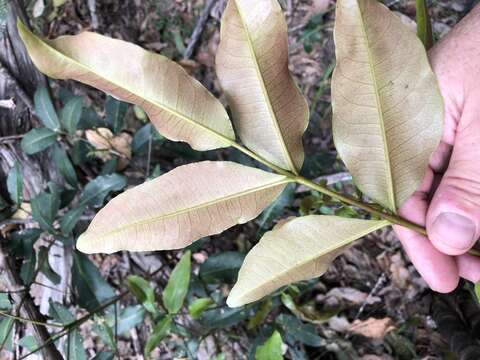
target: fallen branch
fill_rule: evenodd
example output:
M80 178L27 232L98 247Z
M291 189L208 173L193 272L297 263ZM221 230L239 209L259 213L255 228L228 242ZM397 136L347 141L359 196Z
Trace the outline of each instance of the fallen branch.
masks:
M195 50L204 28L207 21L210 13L216 1L217 0L208 0L197 22L193 32L191 36L190 41L185 51L184 55L184 59L191 59L192 56Z
M29 320L32 326L36 341L40 344L45 343L51 337L46 327L46 326L41 323L46 323L46 319L39 311L33 300L28 292L19 292L19 290L24 288L22 281L19 276L20 272L16 267L14 260L12 257L6 255L1 244L0 245L0 268L4 269L5 285L14 303L14 307L19 314L24 318ZM55 360L63 360L63 357L53 343L52 343L42 348L42 354L44 359ZM3 242L3 237L0 237L0 241Z

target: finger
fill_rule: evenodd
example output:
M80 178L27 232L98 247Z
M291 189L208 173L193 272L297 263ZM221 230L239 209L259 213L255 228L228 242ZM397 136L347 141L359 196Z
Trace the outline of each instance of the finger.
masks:
M453 258L437 250L426 237L418 233L407 228L395 225L394 229L400 240L407 254L414 266L430 287L432 290L443 293L453 291L458 284L459 278L457 264ZM434 176L433 171L429 169L423 182L418 191L409 199L405 203L399 211L400 215L407 219L415 222L421 225L425 225L425 217L428 204L427 201L428 191L432 185Z
M457 256L456 260L459 273L460 277L461 277L474 283L480 282L480 258L478 257L467 254Z
M433 197L427 214L426 225L429 238L437 249L449 255L459 255L468 251L475 243L480 235L480 168L477 163L480 155L480 106L473 102L473 105L467 105L458 124L452 153L448 167Z
M437 250L426 237L408 229L395 226L395 231L399 237L405 250L413 265L432 290L442 293L447 293L452 291L457 287L459 280L459 275L455 259Z

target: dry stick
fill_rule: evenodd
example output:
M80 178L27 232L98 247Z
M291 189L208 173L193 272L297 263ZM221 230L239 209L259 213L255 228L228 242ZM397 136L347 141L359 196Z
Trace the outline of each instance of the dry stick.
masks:
M48 341L50 335L44 324L40 324L46 322L43 316L39 311L33 300L28 292L19 293L17 290L24 287L19 276L19 272L16 267L12 258L6 255L0 246L0 267L5 270L5 275L7 288L13 289L9 296L11 296L15 304L20 304L19 308L21 316L32 321L32 325L36 341L40 343ZM63 360L62 356L53 343L51 343L42 348L42 354L45 359L58 360Z
M120 300L130 292L128 291L124 291L115 297L103 304L102 304L84 316L64 326L64 329L56 333L52 336L47 339L39 346L27 354L19 358L18 360L22 360L52 344L57 340L68 334L72 331L80 326L85 322L89 320L92 316L101 311L114 304ZM49 357L45 359L50 359Z
M215 4L216 0L208 0L197 22L193 32L189 43L184 53L184 59L190 59L194 52L202 33L209 16L210 12Z
M88 3L88 7L91 17L91 25L94 30L96 30L98 27L98 19L96 11L96 0L88 0L87 5Z

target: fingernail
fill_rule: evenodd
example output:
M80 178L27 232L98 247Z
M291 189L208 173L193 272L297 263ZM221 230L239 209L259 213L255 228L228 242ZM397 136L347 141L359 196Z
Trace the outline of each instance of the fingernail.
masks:
M454 213L446 212L440 214L435 220L432 226L432 230L437 236L438 240L439 240L449 247L461 250L468 250L475 242L475 236L476 228L474 223L469 219L461 215Z

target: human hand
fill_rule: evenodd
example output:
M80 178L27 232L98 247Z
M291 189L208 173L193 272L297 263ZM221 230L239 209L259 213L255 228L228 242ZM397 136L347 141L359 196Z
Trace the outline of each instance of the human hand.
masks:
M413 231L399 226L394 227L408 255L418 271L433 290L440 292L449 292L455 290L460 277L475 282L480 281L480 258L467 254L480 237L480 4L439 43L430 51L429 55L432 67L437 76L440 88L445 104L445 118L442 142L431 158L425 179L416 193L399 210L400 215L418 224L426 226L428 238Z

